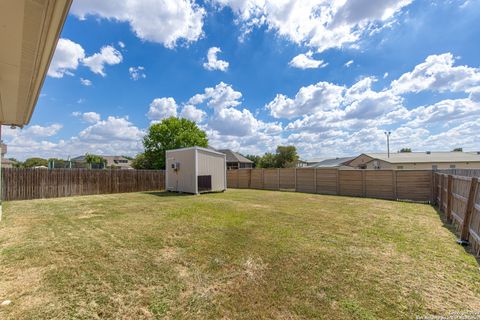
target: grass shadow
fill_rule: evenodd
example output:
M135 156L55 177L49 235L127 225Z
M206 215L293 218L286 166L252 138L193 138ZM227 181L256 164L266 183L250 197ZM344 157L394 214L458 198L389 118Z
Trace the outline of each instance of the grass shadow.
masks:
M453 234L459 239L460 235L458 230L456 226L452 222L448 220L446 214L443 212L436 206L432 204L432 206L438 215L441 221L442 221L443 227L449 231ZM467 246L462 246L466 253L473 255L478 265L480 266L480 256L477 256L473 250L473 249L471 245L465 245ZM458 244L456 244L460 246L462 245Z
M161 197L180 197L189 196L193 196L193 194L186 193L182 193L165 191L149 191L145 192L141 192L144 194L156 196Z

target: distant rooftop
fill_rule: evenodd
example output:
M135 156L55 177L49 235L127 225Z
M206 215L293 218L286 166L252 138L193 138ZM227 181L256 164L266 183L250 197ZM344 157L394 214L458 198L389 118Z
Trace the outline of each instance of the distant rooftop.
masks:
M480 162L480 155L476 152L407 152L403 153L391 153L389 158L386 153L365 153L368 157L385 161L392 163L412 163L451 162Z
M216 151L223 153L226 155L226 162L230 162L249 163L253 163L253 162L240 154L229 149L217 149Z
M326 159L317 163L311 165L308 167L314 168L333 167L339 167L347 163L356 158L357 157L342 157L340 158Z

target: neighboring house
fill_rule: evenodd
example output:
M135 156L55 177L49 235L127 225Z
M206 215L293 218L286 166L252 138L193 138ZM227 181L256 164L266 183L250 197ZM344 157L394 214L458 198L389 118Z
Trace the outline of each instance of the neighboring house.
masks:
M226 159L227 167L228 170L243 168L253 168L253 162L240 154L229 149L222 149L218 150L215 150L226 155Z
M94 169L112 168L125 169L132 169L131 164L132 161L122 156L104 156L102 155L100 156L106 160L106 162L105 166L101 165L95 165L91 168ZM79 156L71 159L72 163L82 164L86 164L85 155L81 156Z
M133 169L131 165L132 161L122 156L102 156L107 162L107 167L117 168L122 169Z
M4 168L14 168L17 163L18 162L9 159L3 158L2 157L1 163L1 167Z
M354 157L338 157L340 158L327 159L311 164L307 167L312 168L337 168L350 165L349 164L352 160L356 158Z
M440 169L480 169L480 153L456 152L428 152L419 152L391 153L389 158L386 153L366 153L360 155L351 161L348 165L354 168L363 169L431 169L435 170Z
M296 164L296 166L297 168L308 167L309 165L308 161L302 160L298 160Z

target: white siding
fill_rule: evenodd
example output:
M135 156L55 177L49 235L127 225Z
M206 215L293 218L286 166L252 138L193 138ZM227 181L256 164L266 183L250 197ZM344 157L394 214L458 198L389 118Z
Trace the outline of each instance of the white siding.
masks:
M196 184L195 165L195 149L188 149L186 150L173 150L169 151L166 155L166 163L167 185L167 190L191 193L197 193L195 188ZM180 165L180 169L177 171L171 168L172 163L176 163L177 161Z
M225 163L225 159L224 155L217 154L208 152L203 150L197 150L198 171L197 175L212 175L212 191L222 191L226 189L225 182L226 172Z

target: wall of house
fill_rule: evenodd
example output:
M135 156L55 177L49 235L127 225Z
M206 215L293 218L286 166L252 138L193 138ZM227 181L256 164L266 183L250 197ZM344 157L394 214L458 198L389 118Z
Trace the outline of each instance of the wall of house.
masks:
M394 163L392 164L385 161L379 160L373 160L367 163L367 169L376 169L374 162L377 161L378 166L382 169L398 169L411 170L415 169L420 170L432 170L433 166L436 165L438 170L445 169L451 169L454 164L456 169L480 169L480 162L462 162L440 163L436 163L432 162L426 163Z
M212 179L212 191L222 191L226 189L226 166L225 159L224 155L217 154L201 150L197 150L197 156L198 170L197 175L211 175Z
M195 167L196 163L195 156L195 149L189 149L187 150L169 151L166 155L166 182L167 190L191 193L196 193L196 183ZM178 162L180 165L178 172L171 168L172 164Z

